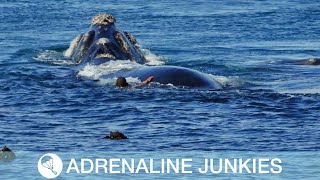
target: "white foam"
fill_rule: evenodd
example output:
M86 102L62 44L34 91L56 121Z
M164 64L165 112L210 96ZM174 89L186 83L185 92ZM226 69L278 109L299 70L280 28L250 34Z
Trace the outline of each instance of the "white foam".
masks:
M297 76L299 77L292 77L292 79L285 79L267 83L264 84L271 85L274 90L280 93L289 94L320 94L320 86L318 83L318 78L315 76L311 77L310 75L307 79L303 76L301 77Z
M92 79L97 80L99 79L99 83L104 84L110 84L114 83L115 79L102 79L101 76L110 74L123 70L128 70L140 68L146 66L131 61L129 60L114 60L116 61L111 61L98 65L92 65L88 64L83 67L78 73L78 76ZM151 65L155 66L159 65L163 65L165 62L163 57L155 55L148 50L146 49L142 49L142 51L145 56L147 61L146 65ZM137 78L129 78L131 77L127 78L128 83L140 83L140 80Z
M73 62L65 58L62 52L55 51L53 50L46 50L37 54L37 56L32 59L34 59L38 61L43 62L55 64L60 65L69 65L74 64Z
M292 69L293 72L289 72L287 69L287 74L285 74L286 76L275 79L271 81L252 81L252 83L257 85L264 89L270 89L278 93L283 94L320 94L320 85L318 82L317 69L314 69L314 66L306 67L307 66L297 66ZM313 67L313 69L308 69L308 71L304 71L305 69L303 68L311 68Z
M84 77L97 80L98 79L102 76L105 75L111 74L121 70L126 70L135 69L141 67L143 67L143 65L133 62L129 60L118 60L114 61L110 61L99 65L92 65L88 64L83 67L78 73L78 76Z
M165 64L165 58L161 56L158 56L154 54L150 51L146 49L141 49L141 50L143 53L147 61L148 62L145 64L149 65L156 66Z
M244 83L245 85L245 81L241 79L238 77L229 77L216 75L210 74L206 74L208 77L217 81L224 87L239 87L243 85Z
M280 90L279 93L288 94L320 94L320 88L313 88L309 89L303 89L287 90Z

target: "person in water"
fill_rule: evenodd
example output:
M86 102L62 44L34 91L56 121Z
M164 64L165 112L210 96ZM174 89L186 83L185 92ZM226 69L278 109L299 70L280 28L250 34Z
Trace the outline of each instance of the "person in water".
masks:
M144 86L150 83L151 81L152 83L153 77L154 76L151 76L146 79L146 80L139 84L132 87L127 83L126 78L122 77L118 77L116 81L116 86L120 87L121 88L134 88Z

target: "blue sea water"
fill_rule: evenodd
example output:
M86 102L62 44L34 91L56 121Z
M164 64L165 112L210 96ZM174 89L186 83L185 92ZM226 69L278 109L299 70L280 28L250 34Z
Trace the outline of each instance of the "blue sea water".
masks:
M181 158L187 156L193 158L226 156L230 158L249 157L281 157L284 163L284 171L280 174L253 174L239 175L222 174L218 176L170 174L163 176L141 174L133 176L114 176L121 179L177 178L268 179L316 179L320 177L320 98L319 67L291 65L287 63L320 55L319 27L320 23L320 1L244 1L218 1L200 0L178 1L105 1L89 0L80 2L73 0L63 1L43 0L0 0L0 146L8 145L16 154L18 159L9 163L0 163L0 179L41 179L35 165L41 155L51 152L67 158L75 156L79 158L97 153L102 156L158 158L163 157ZM116 16L118 28L133 33L148 54L151 64L158 65L164 64L192 68L211 75L226 87L222 91L203 91L167 86L152 86L131 90L120 90L112 85L113 80L100 79L100 76L125 67L133 68L139 65L125 61L108 63L98 67L86 66L82 69L69 62L63 57L63 53L68 47L71 40L77 35L88 30L91 17L101 12L107 12ZM111 131L120 131L129 136L128 140L112 141L102 138ZM111 175L92 175L62 174L61 179L98 178L115 178Z

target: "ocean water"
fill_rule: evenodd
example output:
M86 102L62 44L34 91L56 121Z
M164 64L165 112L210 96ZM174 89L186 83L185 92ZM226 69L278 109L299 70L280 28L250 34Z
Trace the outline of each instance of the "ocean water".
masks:
M320 22L320 1L278 1L274 0L264 1L213 1L205 0L173 1L103 1L91 0L80 2L73 0L63 1L43 0L0 0L0 146L8 145L16 154L17 159L9 163L0 163L0 179L41 179L36 166L38 159L45 153L55 153L65 158L75 157L80 158L93 155L100 157L165 158L177 158L190 157L194 159L221 157L236 158L245 157L256 158L260 157L281 158L283 162L283 172L279 174L221 174L217 176L204 175L196 173L190 175L176 174L168 174L161 176L144 174L132 175L120 175L100 174L96 175L62 174L58 179L87 179L118 178L122 179L177 178L193 179L197 178L246 179L316 179L320 177L320 90L319 77L320 67L291 65L289 62L320 56L319 26ZM71 40L77 35L88 30L92 16L102 12L108 12L116 17L118 27L135 35L147 54L149 65L172 65L186 67L198 70L211 76L223 84L225 89L217 91L196 90L169 86L151 85L147 87L131 90L121 90L113 86L114 79L101 79L103 75L123 69L145 66L126 61L116 61L97 66L87 66L80 68L66 60L63 55ZM120 131L129 136L128 140L112 141L102 138L111 131ZM131 78L129 83L138 83L137 79Z

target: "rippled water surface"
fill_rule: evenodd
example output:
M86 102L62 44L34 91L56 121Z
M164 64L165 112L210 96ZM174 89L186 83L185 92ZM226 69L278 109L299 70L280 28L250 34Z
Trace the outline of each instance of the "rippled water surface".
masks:
M319 152L320 146L320 101L319 66L300 66L287 63L312 57L319 57L319 46L320 3L316 1L208 1L204 0L176 1L100 1L92 0L84 1L0 0L0 146L8 145L13 150L22 154L34 152L85 152L89 151L139 152L158 154L168 152L180 154L194 152L194 154L235 151L246 152L283 152L282 157L294 153ZM87 31L91 17L100 12L108 12L116 16L118 27L134 34L143 47L149 54L150 63L154 65L166 64L192 68L211 75L225 86L225 90L211 91L153 85L133 90L121 90L113 86L113 79L99 79L100 75L124 68L132 68L140 65L125 61L108 63L98 67L85 66L82 70L62 57L63 53L68 47L71 40L80 33ZM111 131L121 131L128 136L130 140L118 141L110 141L102 138ZM319 163L319 154L312 158ZM133 84L137 79L130 79ZM295 172L290 172L293 178Z

